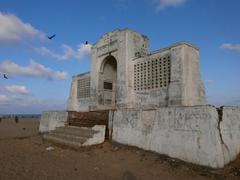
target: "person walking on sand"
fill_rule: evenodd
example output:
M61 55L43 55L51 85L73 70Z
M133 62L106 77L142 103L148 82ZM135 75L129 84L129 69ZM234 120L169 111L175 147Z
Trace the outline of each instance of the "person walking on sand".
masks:
M19 120L17 115L16 117L15 115L15 123L18 123L18 119Z
M2 117L0 117L0 124L2 121Z

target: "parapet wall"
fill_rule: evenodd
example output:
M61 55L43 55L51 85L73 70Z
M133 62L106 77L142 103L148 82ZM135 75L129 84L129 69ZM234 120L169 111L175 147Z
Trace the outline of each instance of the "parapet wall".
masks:
M44 133L49 132L56 129L57 127L61 127L65 126L66 121L67 123L68 117L68 112L66 111L50 111L46 112L43 112L41 116L39 130L40 133Z
M224 143L224 147L226 152L224 155L224 159L225 157L226 161L233 161L237 156L240 152L240 108L238 107L223 107L222 110L222 115L220 121L220 127L222 142Z
M240 150L240 108L225 107L217 111L216 107L208 106L195 106L191 107L169 107L145 110L133 109L121 109L110 113L110 120L109 124L112 124L112 140L124 144L131 145L148 150L154 151L158 153L163 154L189 162L197 164L216 168L220 168L231 161L235 159Z

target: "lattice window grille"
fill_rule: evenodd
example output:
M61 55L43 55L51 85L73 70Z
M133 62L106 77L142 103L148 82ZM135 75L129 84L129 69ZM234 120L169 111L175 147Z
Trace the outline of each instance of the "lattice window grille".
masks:
M156 89L157 89L169 86L171 74L170 69L171 64L170 55L159 58L151 59L150 59L143 62L139 62L134 65L134 90L138 91Z
M79 79L77 85L77 97L80 98L85 98L90 97L90 78L86 78L82 79Z

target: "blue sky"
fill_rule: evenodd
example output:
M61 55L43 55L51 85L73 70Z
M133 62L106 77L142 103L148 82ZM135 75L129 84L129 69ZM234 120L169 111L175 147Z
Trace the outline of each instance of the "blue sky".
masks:
M208 103L216 105L240 105L240 7L240 0L108 0L104 1L94 0L87 1L67 0L38 1L26 0L2 0L0 4L0 71L1 75L0 84L0 113L40 113L44 110L65 109L70 88L71 76L90 70L90 64L89 55L91 46L105 33L120 28L129 28L147 35L150 40L150 51L166 47L180 41L188 41L200 47L201 59L200 63L202 78L205 84ZM55 38L48 40L47 35L57 34ZM10 79L4 79L1 74L7 73ZM89 45L84 45L85 41L89 41Z

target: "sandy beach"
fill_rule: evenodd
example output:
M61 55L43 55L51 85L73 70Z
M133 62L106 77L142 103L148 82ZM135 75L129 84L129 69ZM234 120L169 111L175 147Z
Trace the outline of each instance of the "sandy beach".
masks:
M212 179L240 179L240 160L235 161L223 169L216 170L194 165L153 153L144 151L133 147L122 146L108 142L94 147L82 148L78 150L70 149L66 147L62 147L43 141L42 137L38 133L38 129L39 121L35 119L20 119L18 123L15 123L14 119L3 119L0 125L0 180L8 180L10 179L19 180L85 180L89 179L110 180L114 179L133 180L137 179L148 180L172 180L176 179L180 180L193 179L199 180ZM53 150L47 150L50 146Z
M39 120L35 118L19 118L19 122L17 123L16 123L14 118L10 118L12 119L2 119L2 121L0 123L0 140L3 140L16 138L18 139L35 136L39 134L38 133Z

